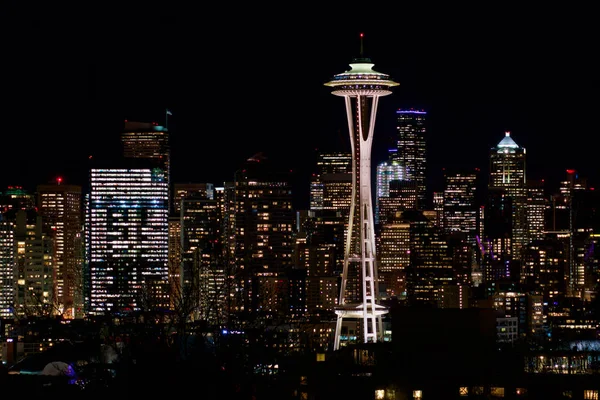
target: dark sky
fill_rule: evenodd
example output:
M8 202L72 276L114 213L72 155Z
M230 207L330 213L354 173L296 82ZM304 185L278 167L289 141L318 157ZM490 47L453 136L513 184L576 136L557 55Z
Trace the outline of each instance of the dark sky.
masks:
M541 7L534 10L490 5L488 9L444 6L369 3L374 12L351 10L350 4L309 9L290 4L284 11L264 3L181 8L158 2L151 6L63 6L57 5L8 7L2 18L1 83L3 133L0 184L32 187L62 174L66 182L83 183L86 177L85 162L89 155L119 154L119 133L124 119L163 122L166 107L173 111L169 121L172 144L173 181L223 183L245 159L260 151L295 170L300 183L312 172L315 148L346 150L347 140L343 101L322 84L345 69L360 49L359 33L364 32L364 53L371 57L377 71L388 73L400 84L392 95L381 99L374 142L373 165L382 160L394 131L395 109L410 107L427 110L430 125L427 138L429 174L435 186L443 166L487 167L488 151L510 130L515 141L527 149L529 178L562 179L565 168L574 168L594 182L597 178L595 137L598 133L599 86L597 53L599 34L592 10Z

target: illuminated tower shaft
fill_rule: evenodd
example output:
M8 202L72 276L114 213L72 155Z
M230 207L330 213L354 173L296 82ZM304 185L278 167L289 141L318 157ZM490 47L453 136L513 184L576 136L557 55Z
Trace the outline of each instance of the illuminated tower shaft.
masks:
M381 341L383 337L382 316L387 313L388 309L378 303L378 290L374 222L371 189L371 150L379 97L391 94L389 88L399 84L389 79L388 75L375 72L370 58L355 58L350 65L351 70L334 76L333 80L324 84L334 88L332 94L343 97L345 101L352 155L352 197L345 245L344 262L338 308L336 308L337 319L334 343L334 351L340 348L340 335L344 318L362 319L363 339L365 343ZM358 294L349 289L349 271L360 270Z

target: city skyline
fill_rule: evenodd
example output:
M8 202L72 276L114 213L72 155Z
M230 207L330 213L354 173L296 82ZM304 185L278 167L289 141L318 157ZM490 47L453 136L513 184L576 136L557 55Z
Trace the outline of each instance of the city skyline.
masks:
M9 104L2 111L6 132L1 184L33 187L63 175L66 183L84 184L88 174L82 167L90 155L119 154L119 136L124 119L164 124L166 108L172 111L168 126L171 133L173 182L211 182L217 185L231 178L243 161L257 152L285 160L304 182L314 170L314 149L347 151L347 133L344 113L323 85L332 74L348 69L348 64L359 51L359 33L364 32L364 53L401 85L381 106L376 122L373 153L374 165L384 160L394 126L395 110L403 108L424 109L428 114L428 180L441 176L441 168L460 165L487 169L487 153L509 130L517 143L527 149L527 177L559 181L567 168L576 169L593 184L596 179L592 146L581 146L592 131L596 98L582 100L599 82L592 74L594 62L586 51L591 34L584 20L576 29L561 28L540 20L533 23L525 15L504 20L498 16L455 27L439 24L445 35L425 35L435 22L415 17L392 26L356 22L343 27L326 24L306 27L278 22L267 24L233 21L206 37L198 25L177 23L183 16L170 8L160 17L157 10L145 12L163 25L163 29L140 31L145 18L134 19L126 9L121 17L105 14L105 25L96 20L90 26L116 32L119 38L90 36L89 46L80 47L70 35L76 30L86 37L91 33L81 21L64 21L57 9L45 15L41 10L11 20L6 53L8 69L2 91ZM573 21L584 16L566 14L565 20ZM216 83L211 76L228 77ZM282 46L275 36L288 39ZM234 38L223 36L228 29ZM308 186L296 189L308 193ZM468 39L477 32L479 39Z

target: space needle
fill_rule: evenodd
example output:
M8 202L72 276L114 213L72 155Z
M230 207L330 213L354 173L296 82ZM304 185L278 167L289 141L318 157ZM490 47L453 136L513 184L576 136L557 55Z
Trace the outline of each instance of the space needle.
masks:
M338 304L335 310L337 318L334 342L334 350L339 350L342 328L344 319L352 319L360 323L362 330L362 338L365 343L383 341L383 317L388 311L387 307L379 304L374 221L371 185L371 150L379 98L391 94L390 88L400 85L387 75L373 70L374 65L369 58L363 56L363 34L360 33L361 43L360 56L353 59L350 65L350 70L336 75L324 85L333 88L331 93L344 99L351 145L352 161L352 190L349 217L346 233L342 278Z

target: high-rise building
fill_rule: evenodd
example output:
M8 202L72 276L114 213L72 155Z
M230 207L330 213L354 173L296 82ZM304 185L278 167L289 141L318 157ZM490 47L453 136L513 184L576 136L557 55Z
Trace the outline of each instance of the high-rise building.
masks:
M160 168L163 172L169 193L169 207L171 207L170 199L171 181L171 167L170 144L169 132L166 126L162 126L155 122L150 122L127 121L126 119L121 136L121 140L123 151L123 157L128 158L146 159L150 161L152 166Z
M495 291L494 286L500 281L509 280L514 269L512 266L513 261L512 254L512 225L513 211L512 198L506 194L506 190L499 188L488 189L488 193L485 206L484 219L484 233L480 242L480 248L482 255L482 266L483 280L489 288L491 294Z
M394 217L397 212L409 210L413 210L418 208L418 192L417 183L413 181L401 180L394 180L389 182L389 192L387 197L381 197L379 204L379 223L380 227L386 224L389 219Z
M544 301L550 302L559 297L564 296L567 292L567 265L568 253L565 248L565 242L556 238L549 238L541 240L534 240L527 245L525 251L523 265L521 272L521 281L529 291L536 291L541 293Z
M377 166L376 177L377 177L376 184L376 196L375 219L375 223L379 225L379 218L380 214L379 209L379 205L380 199L389 197L390 193L390 182L396 180L402 180L404 171L403 166L396 158L397 148L389 149L389 155L388 160L383 161Z
M83 307L83 286L82 265L83 261L82 222L82 187L78 185L71 185L63 184L62 179L58 178L56 184L45 184L37 186L38 209L43 221L44 229L54 242L55 280L56 300L64 317L73 319L77 315L81 316Z
M211 183L173 183L173 207L175 216L179 216L180 212L181 202L184 198L192 196L196 198L199 196L208 199L214 199L215 195L215 186Z
M344 221L347 219L342 217L340 211L330 210L310 210L297 212L298 218L298 223L294 253L294 268L306 271L306 304L307 316L313 320L317 320L321 317L327 318L334 315L334 308L337 304L338 288L338 279L343 267Z
M91 289L90 298L90 313L99 315L111 312L135 311L169 307L168 280L168 189L163 169L127 163L121 167L115 167L112 162L110 167L97 165L90 169L90 191L88 211L88 252Z
M311 179L310 198L310 210L336 210L341 211L344 216L348 215L350 207L352 190L352 158L350 153L337 152L331 153L322 152L317 155L317 170Z
M416 182L417 188L418 208L421 209L427 208L426 165L426 141L427 121L426 123L427 112L410 109L401 109L396 111L397 121L397 147L396 158L403 167L403 179Z
M0 318L14 318L13 310L14 302L14 269L15 265L14 240L14 223L8 220L0 213Z
M496 146L491 149L489 154L490 166L489 189L504 189L507 196L511 198L512 204L512 248L511 252L514 259L518 260L521 255L521 249L526 245L528 240L527 219L527 197L526 174L526 150L515 142L510 135L510 132L505 132L505 136Z
M235 238L236 226L236 220L235 216L236 208L236 187L235 182L224 182L223 186L214 187L214 196L220 210L221 222L221 236L220 240L222 244L223 260L226 275L225 290L227 294L226 312L229 317L235 304L232 300L236 299L236 294L239 289L236 285L239 281L238 277L234 275L237 271L236 266L236 242Z
M184 197L181 202L181 238L182 260L180 275L180 286L181 293L184 297L181 301L189 301L187 297L192 296L198 299L196 317L213 324L217 324L225 321L225 308L227 296L225 284L226 277L221 238L221 221L220 208L217 201L198 194Z
M433 221L425 217L422 211L416 210L402 212L402 220L410 225L410 259L406 269L406 287L408 304L415 306L422 306L439 307L443 302L442 294L444 287L455 283L455 275L448 243Z
M544 191L544 180L535 180L527 179L527 230L528 242L530 242L543 239L546 226L545 215L548 204Z
M34 209L36 205L36 200L35 195L24 189L20 186L9 186L0 196L0 211L8 216L9 219L14 218L16 210L23 209L27 210L30 209Z
M333 88L332 94L342 97L345 102L352 153L352 196L350 210L339 304L336 312L338 316L334 344L335 351L339 348L344 318L355 318L362 322L362 341L367 342L383 341L383 322L382 317L387 311L386 307L379 304L379 294L376 261L375 229L371 187L371 150L374 133L376 113L380 97L391 94L391 88L398 85L388 75L374 71L372 60L361 54L359 58L354 58L350 64L351 69L336 75L325 85Z
M171 310L176 310L179 305L181 284L180 280L181 276L182 249L181 246L181 217L173 215L169 217L168 226L169 235L168 236L168 264L169 296L169 306Z
M16 211L14 236L15 250L15 268L14 281L15 285L14 312L17 317L42 316L52 316L60 314L54 285L55 279L54 258L54 240L44 233L42 219L35 209L20 209Z
M292 197L291 176L288 169L279 168L260 153L247 160L243 167L235 173L235 233L233 237L235 244L235 275L237 283L236 288L234 310L245 322L256 321L272 321L287 315L289 303L289 272L293 265L293 232L295 216L292 206Z
M379 280L385 291L386 298L392 298L401 299L405 297L406 293L406 269L410 261L411 246L410 241L410 222L402 219L402 212L398 212L393 216L388 216L386 222L380 226L378 249L379 262L378 266L379 272Z
M475 246L476 242L478 215L478 204L476 204L476 190L479 170L463 171L444 169L444 179L445 183L443 211L443 224L444 228L447 233L456 232L461 232L465 234L465 238L468 243Z

